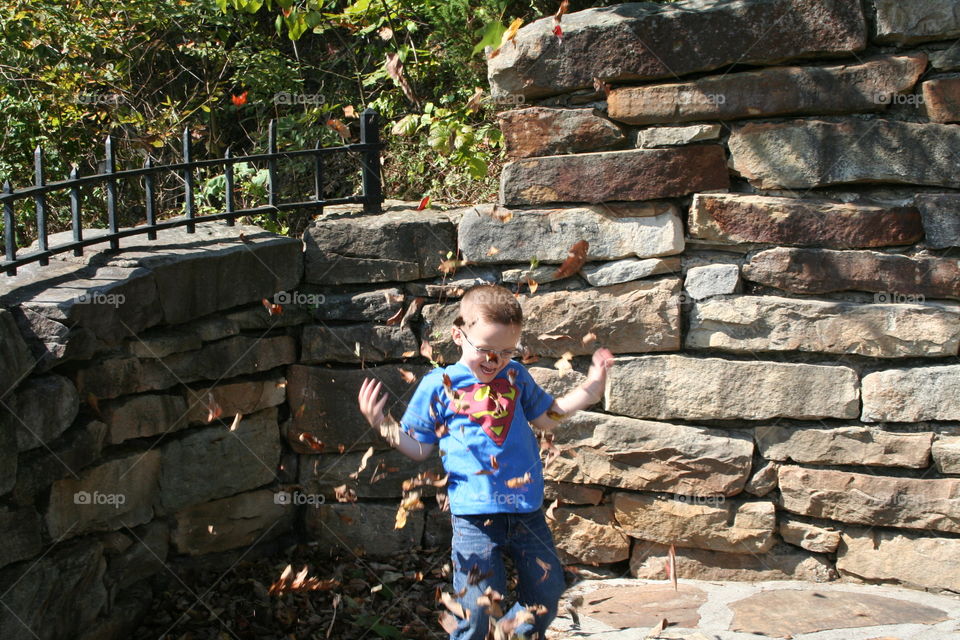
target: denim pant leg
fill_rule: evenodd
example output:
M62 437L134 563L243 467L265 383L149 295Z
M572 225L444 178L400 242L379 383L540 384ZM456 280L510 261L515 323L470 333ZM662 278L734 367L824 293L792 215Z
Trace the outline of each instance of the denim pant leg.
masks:
M453 587L455 594L467 589L459 601L462 607L469 612L469 617L459 621L458 627L450 634L450 640L485 640L488 631L489 617L484 607L475 604L488 586L502 594L507 586L502 554L502 544L506 531L506 521L501 514L489 516L485 515L463 516L451 515L453 532L452 545ZM469 575L472 570L476 576L484 576L474 585L469 584Z
M513 559L518 573L518 602L507 615L513 615L526 606L544 605L548 612L536 616L533 626L526 624L517 626L516 633L522 637L532 637L535 631L541 640L546 639L546 630L557 614L559 600L566 588L564 573L542 510L527 514L518 514L510 517L515 522L508 533L508 551Z

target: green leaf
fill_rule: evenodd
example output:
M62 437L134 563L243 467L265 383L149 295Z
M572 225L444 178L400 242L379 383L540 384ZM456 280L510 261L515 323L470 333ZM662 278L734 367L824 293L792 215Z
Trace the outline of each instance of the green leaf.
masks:
M479 158L474 156L466 159L466 164L468 172L473 179L481 180L487 176L488 168L488 164Z
M503 36L507 29L499 20L495 20L485 25L481 30L481 39L473 48L471 55L475 55L484 50L486 46L491 46L495 48L499 47Z

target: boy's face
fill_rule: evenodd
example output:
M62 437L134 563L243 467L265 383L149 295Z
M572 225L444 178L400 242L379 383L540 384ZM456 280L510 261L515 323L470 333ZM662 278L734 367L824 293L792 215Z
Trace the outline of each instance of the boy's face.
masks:
M521 335L521 327L516 325L507 325L489 322L483 319L478 319L468 327L453 327L452 332L454 342L461 347L462 353L460 362L468 367L480 382L487 383L493 380L499 372L506 367L511 358L505 353L516 349ZM495 350L496 354L477 350Z

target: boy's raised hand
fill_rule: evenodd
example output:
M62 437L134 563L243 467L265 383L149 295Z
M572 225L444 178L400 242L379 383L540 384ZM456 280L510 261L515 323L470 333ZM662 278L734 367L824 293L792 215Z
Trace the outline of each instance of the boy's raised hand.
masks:
M392 446L397 446L399 442L399 425L392 419L387 419L383 410L389 397L386 393L379 395L382 388L381 381L370 378L365 378L362 384L358 399L361 412L372 428L376 429L387 441Z
M611 351L606 348L599 348L593 355L591 365L588 371L587 379L583 386L592 394L598 398L602 398L604 391L607 372L614 365L614 357Z

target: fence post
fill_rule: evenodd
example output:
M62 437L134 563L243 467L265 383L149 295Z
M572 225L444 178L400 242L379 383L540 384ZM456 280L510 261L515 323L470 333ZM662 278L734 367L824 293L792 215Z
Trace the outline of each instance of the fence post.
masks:
M83 240L81 210L81 196L79 187L72 185L70 191L70 197L71 213L73 232L73 241L78 242ZM74 166L69 175L69 180L73 181L77 180L79 175L77 166ZM81 257L83 254L83 248L78 246L73 252L75 257Z
M116 211L116 181L113 178L106 183L107 193L107 202L108 224L111 235L117 233L119 229ZM115 171L115 156L112 141L112 136L108 135L105 144L106 157L105 162L105 174L113 174ZM113 250L119 250L119 239L113 237L110 241L110 248Z
M278 180L276 159L272 156L268 161L268 204L272 207L276 207L277 202ZM269 123L268 136L268 154L275 154L278 152L277 143L277 138L276 123L275 119L271 119ZM275 208L268 213L272 221L277 225L277 211Z
M5 260L11 262L16 259L16 240L14 214L14 209L12 201L8 200L4 202L5 250ZM3 186L3 193L6 195L13 195L13 189L8 179ZM16 267L11 267L6 270L7 276L12 276L16 275L17 271Z
M381 178L380 152L379 145L372 148L363 152L362 157L362 178L364 205L364 213L382 213L381 204L383 200ZM378 145L380 141L378 115L373 109L367 108L361 113L360 134L361 144Z
M231 160L232 156L231 149L228 147L225 152L224 158L225 162L225 209L228 214L234 212L234 181L233 164ZM229 216L226 221L228 226L235 226L235 218Z
M192 221L195 217L193 193L193 178L191 168L187 166L184 170L185 192L185 204L186 218ZM185 164L189 165L191 161L191 145L189 128L185 126L183 134L183 160ZM187 233L191 234L195 232L195 224L192 222L186 225Z
M148 226L153 227L156 225L156 219L153 172L146 173L144 182L146 206L146 217ZM147 234L149 240L157 240L157 233L155 229L151 229ZM148 156L145 165L146 170L152 169L153 165L152 159Z
M48 249L46 216L46 205L44 193L40 193L35 196L36 216L38 236L38 247L40 251L45 251ZM40 187L45 185L43 165L43 153L41 147L38 145L35 150L35 186ZM47 258L41 258L38 263L42 266L46 266L50 263Z
M316 202L320 202L324 199L323 196L324 184L325 180L324 171L323 157L320 153L316 153L314 160L315 197ZM315 148L319 151L322 147L319 138ZM323 213L323 208L321 205L319 213Z

